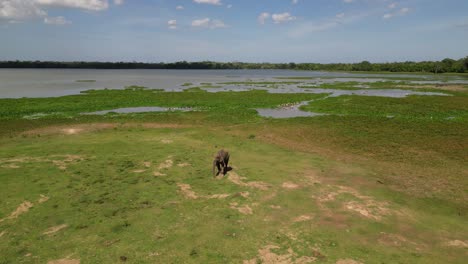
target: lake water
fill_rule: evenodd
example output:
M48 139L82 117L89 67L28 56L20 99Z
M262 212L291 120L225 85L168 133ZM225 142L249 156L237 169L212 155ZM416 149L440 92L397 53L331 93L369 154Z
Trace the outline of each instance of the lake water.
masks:
M128 108L120 108L116 109L99 111L86 113L81 113L84 115L104 115L110 113L126 114L133 113L137 113L156 112L168 112L179 111L186 112L193 111L193 109L191 108L179 108L173 107L175 108L161 107L130 107Z
M84 90L109 88L114 89L121 89L125 87L134 85L170 91L181 91L188 88L184 83L192 83L196 85L204 83L211 83L215 85L222 82L269 81L289 81L276 79L278 77L301 77L324 78L313 80L299 80L308 84L342 81L350 81L369 82L382 81L378 77L405 78L421 78L430 83L437 83L439 79L434 79L434 75L420 75L390 74L363 74L347 73L279 70L104 70L82 69L0 69L0 98L41 97L54 97L66 95L77 94ZM257 87L244 87L237 85L235 86L227 86L220 89L208 89L213 92L225 90L251 90ZM268 89L272 92L304 92L293 87L284 87L280 89ZM452 76L449 82L468 83L466 79L462 80Z

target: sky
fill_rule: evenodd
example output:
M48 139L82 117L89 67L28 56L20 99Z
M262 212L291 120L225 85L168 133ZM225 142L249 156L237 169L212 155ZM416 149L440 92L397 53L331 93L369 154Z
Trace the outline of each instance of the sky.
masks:
M370 61L379 62L435 60L447 58L459 59L468 55L468 0L0 0L0 60L108 61L172 62L177 61L201 61L205 60L225 62L230 61L257 62L317 62L321 63Z

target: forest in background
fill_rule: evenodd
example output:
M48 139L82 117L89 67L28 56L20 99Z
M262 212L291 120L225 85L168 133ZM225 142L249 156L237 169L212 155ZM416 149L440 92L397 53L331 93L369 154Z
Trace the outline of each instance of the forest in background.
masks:
M154 63L132 62L95 62L73 61L69 62L51 61L0 61L0 68L53 68L76 69L281 69L296 70L319 71L352 71L375 72L414 72L437 73L468 73L468 57L456 60L448 58L438 61L430 61L414 62L410 61L404 62L374 63L367 61L363 61L359 63L331 63L327 64L317 63L257 63L235 62L215 62L211 61L193 62L184 61L167 63L162 62Z

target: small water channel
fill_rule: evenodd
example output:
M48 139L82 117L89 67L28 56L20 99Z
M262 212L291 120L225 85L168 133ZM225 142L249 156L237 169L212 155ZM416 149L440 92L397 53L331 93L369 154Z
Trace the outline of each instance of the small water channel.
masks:
M190 108L177 108L157 107L131 107L127 108L120 108L116 109L99 111L86 113L82 113L82 115L104 115L110 113L126 114L135 113L159 112L173 112L177 111L186 112L194 111L194 109Z

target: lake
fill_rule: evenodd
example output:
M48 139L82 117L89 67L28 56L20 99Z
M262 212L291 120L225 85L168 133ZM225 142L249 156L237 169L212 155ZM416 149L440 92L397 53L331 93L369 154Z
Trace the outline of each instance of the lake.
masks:
M354 81L365 82L383 81L379 78L418 78L428 83L435 83L440 81L432 75L383 74L364 74L333 72L300 71L280 70L105 70L83 69L0 69L0 98L43 97L54 97L74 94L78 94L82 91L92 89L102 89L106 88L119 89L133 85L172 91L181 91L188 88L182 85L189 82L198 85L206 83L216 84L224 82L267 81L288 81L276 79L278 77L301 77L322 78L320 82ZM241 90L252 89L252 87L241 87L237 86L219 90ZM468 83L466 79L462 80L451 76L449 82ZM313 80L301 80L312 84Z

